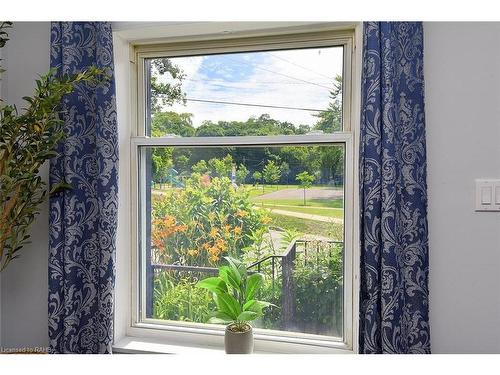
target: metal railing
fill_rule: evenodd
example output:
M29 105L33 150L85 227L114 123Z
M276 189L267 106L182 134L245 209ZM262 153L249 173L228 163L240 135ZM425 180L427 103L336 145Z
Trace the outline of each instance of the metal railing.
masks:
M283 253L269 255L250 264L247 268L249 273L260 272L266 271L270 273L271 278L273 295L275 290L275 286L279 279L281 279L281 329L286 330L295 324L294 320L296 315L296 294L295 285L293 277L294 267L297 257L298 252L304 254L304 262L310 261L314 250L310 248L311 244L316 243L338 244L344 246L342 241L294 239L286 248ZM171 264L151 263L147 266L150 268L147 273L153 276L149 281L151 284L147 287L146 301L148 310L152 311L153 301L154 277L155 271L174 271L198 274L214 275L218 275L218 268L212 267L180 265L181 264ZM319 260L319 245L315 249L317 263ZM299 245L303 249L298 250ZM331 247L329 250L331 256Z
M272 289L274 295L275 283L276 278L281 268L281 329L285 330L295 324L294 319L296 315L296 297L295 284L293 277L294 266L296 258L298 245L303 244L304 261L307 261L308 255L308 243L319 242L310 240L296 239L290 242L290 243L282 254L276 255L269 255L251 264L247 267L249 270L257 268L257 272L261 272L265 262L271 260L271 267ZM327 240L321 240L322 243L335 244L341 244L343 247L343 242ZM319 249L316 245L316 261L318 261L319 253Z

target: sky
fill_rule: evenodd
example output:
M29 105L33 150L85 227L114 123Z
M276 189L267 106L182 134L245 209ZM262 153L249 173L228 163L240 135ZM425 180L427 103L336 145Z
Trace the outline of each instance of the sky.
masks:
M342 74L342 64L343 56L342 47L330 47L309 49L226 54L171 58L172 62L180 67L186 73L182 87L188 99L185 105L179 104L164 108L164 110L193 113L193 125L198 128L205 120L218 121L245 121L252 116L257 117L265 113L278 120L290 122L297 126L301 124L313 125L317 120L313 111L269 108L200 102L193 101L189 99L244 103L249 104L291 107L310 109L326 109L330 100L329 92L333 86L334 76ZM172 80L167 72L160 80L167 81Z

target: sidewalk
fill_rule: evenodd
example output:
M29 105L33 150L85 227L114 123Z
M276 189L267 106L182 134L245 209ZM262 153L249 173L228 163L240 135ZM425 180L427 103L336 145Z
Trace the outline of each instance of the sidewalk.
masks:
M342 219L323 216L319 215L311 214L304 213L294 212L278 209L268 209L269 211L279 215L288 216L305 219L310 220L333 223L342 224L343 220ZM266 208L265 206L262 208Z

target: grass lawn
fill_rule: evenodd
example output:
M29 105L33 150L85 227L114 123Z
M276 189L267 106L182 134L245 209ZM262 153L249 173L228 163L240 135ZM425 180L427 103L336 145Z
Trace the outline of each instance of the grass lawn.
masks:
M266 205L284 205L291 206L314 207L339 208L343 208L343 199L311 199L306 201L307 206L304 206L303 199L266 199L257 197L252 200L255 202L262 203Z
M278 205L269 205L265 202L263 205L258 207L263 207L269 209L275 209L287 211L303 213L323 216L328 217L338 218L343 219L343 208L326 208L309 206L305 207L304 206L300 207L296 206Z
M331 238L335 240L342 240L343 225L339 224L315 221L281 215L270 212L268 215L272 220L271 224L281 228L290 230L292 229L301 233L306 234L320 235Z

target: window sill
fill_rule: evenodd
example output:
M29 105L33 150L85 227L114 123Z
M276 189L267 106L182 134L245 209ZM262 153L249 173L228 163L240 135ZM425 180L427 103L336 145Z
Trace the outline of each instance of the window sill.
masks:
M180 343L176 342L170 338L164 337L145 337L141 335L142 337L126 336L116 342L113 346L113 353L118 354L200 354L219 354L224 355L223 340L223 336L219 336L220 340L209 345L200 343L194 344L184 342ZM283 342L273 342L256 338L255 341L254 354L354 354L354 350L340 347L329 347L300 344L294 344ZM195 340L195 342L204 340Z
M152 338L124 337L113 345L113 353L116 354L224 354L224 351L216 347L204 347L186 346L170 344L166 343L165 340Z
M219 355L225 355L224 349L217 347L202 347L168 344L163 340L148 338L125 337L113 345L113 354L178 354L182 355L186 354L193 355L191 354L212 355L214 354ZM276 353L264 351L254 351L254 354L276 354Z

